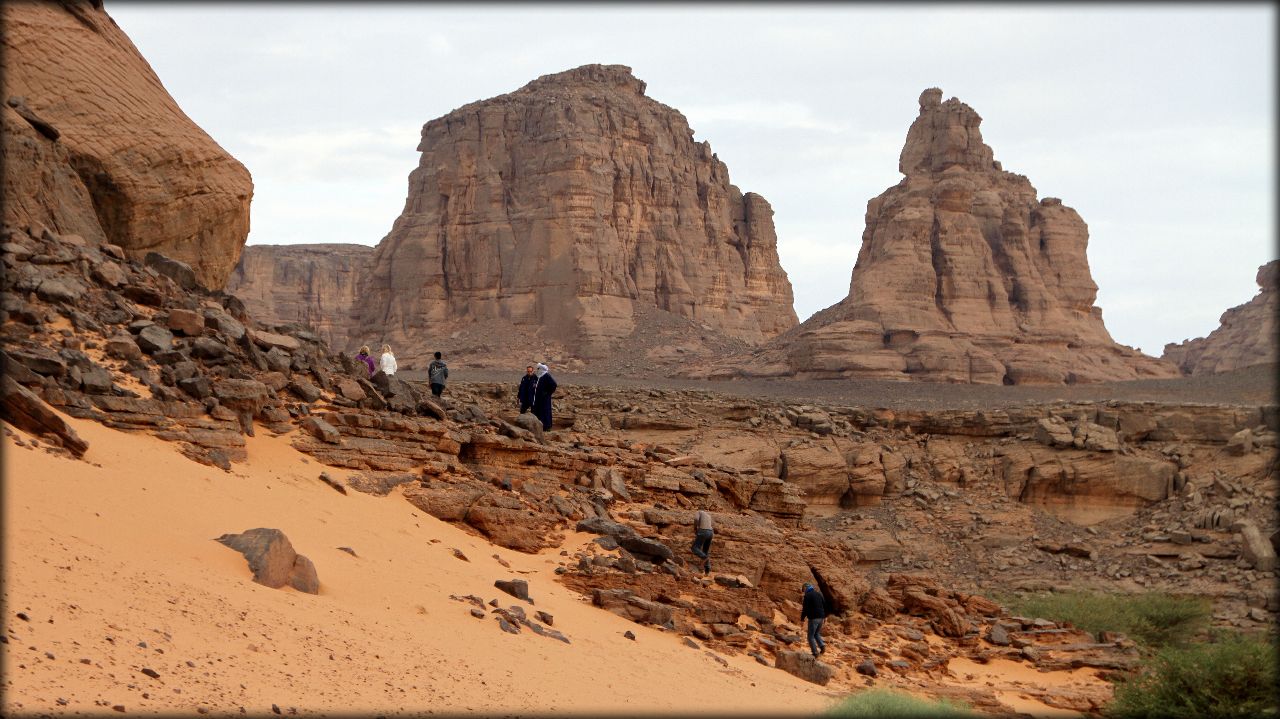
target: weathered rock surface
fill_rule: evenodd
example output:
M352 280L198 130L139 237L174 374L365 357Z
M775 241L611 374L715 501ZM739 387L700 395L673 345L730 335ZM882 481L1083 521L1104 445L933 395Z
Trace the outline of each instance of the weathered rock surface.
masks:
M978 114L954 97L944 102L936 87L921 94L919 115L910 128L899 162L905 179L868 203L862 244L846 298L771 342L764 350L693 372L702 375L790 375L815 378L864 377L992 384L1055 384L1176 375L1171 365L1114 342L1104 326L1086 256L1088 229L1079 215L1056 198L1039 199L1027 177L1004 171L980 136Z
M38 436L43 436L55 441L77 456L83 455L89 445L55 412L39 397L15 381L12 377L5 375L0 380L0 408L3 412L2 418L15 426Z
M56 233L75 235L92 244L113 243L138 260L153 250L190 264L200 282L209 287L222 287L249 232L250 174L183 113L133 44L97 2L75 1L62 3L6 3L3 7L6 106L4 110L4 221L14 227L42 227Z
M369 269L373 253L372 246L333 243L304 245L251 245L245 247L226 284L226 291L243 301L247 312L264 322L272 324L299 324L309 327L336 351L354 352L358 345L352 346L355 338L368 336L378 339L379 332L362 332L355 318L363 281Z
M286 536L278 529L256 528L237 534L223 534L217 541L243 554L253 572L253 581L272 588L281 588L287 584L305 593L318 594L319 583L314 564L307 557L297 554Z
M1277 323L1277 315L1280 311L1280 260L1274 260L1259 268L1256 279L1260 289L1259 293L1247 303L1227 310L1220 318L1220 326L1206 337L1188 340L1180 344L1166 344L1162 358L1174 362L1183 373L1192 375L1219 373L1258 364L1274 363L1280 360L1280 327Z
M378 328L394 347L427 349L428 342L474 322L506 322L561 347L566 354L597 357L631 335L641 310L658 309L755 344L795 325L791 286L779 263L771 209L763 198L730 185L727 169L705 142L698 143L682 114L645 96L645 85L625 67L591 65L537 79L515 92L471 104L424 125L419 167L410 174L407 206L375 251L367 294L359 313L362 327Z

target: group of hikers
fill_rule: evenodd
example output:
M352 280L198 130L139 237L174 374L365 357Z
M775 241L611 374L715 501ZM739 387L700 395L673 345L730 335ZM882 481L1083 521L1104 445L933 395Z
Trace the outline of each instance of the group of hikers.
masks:
M521 414L531 412L542 424L544 431L549 431L552 426L552 398L558 386L547 365L543 363L527 365L525 376L521 378L517 391L517 400ZM367 368L369 378L380 372L386 375L394 375L398 369L395 357L389 345L383 344L381 357L376 362L367 345L361 346L356 356ZM441 352L435 351L433 360L427 368L428 380L434 397L441 397L449 374L447 364L443 361Z
M802 622L807 622L806 633L811 653L814 659L825 652L825 643L821 636L821 629L826 617L826 605L822 594L810 582L803 585L802 609L800 618ZM711 515L704 509L699 509L695 514L693 523L694 539L690 549L693 554L703 561L703 574L709 574L711 566L709 554L714 532Z
M552 398L558 386L546 363L528 364L525 374L520 380L516 395L520 414L531 412L542 424L544 430L550 430L552 425ZM810 582L803 586L801 621L807 623L806 632L811 653L815 659L825 651L825 643L820 634L826 615L826 606L822 595ZM709 555L714 532L711 514L704 509L699 509L694 516L694 539L690 551L702 561L703 575L707 574L712 570ZM367 345L360 348L357 357L367 368L370 378L379 371L387 375L394 375L397 370L396 360L389 345L383 344L381 357L376 363ZM431 391L436 398L442 395L448 375L448 368L442 357L442 353L437 351L427 370Z

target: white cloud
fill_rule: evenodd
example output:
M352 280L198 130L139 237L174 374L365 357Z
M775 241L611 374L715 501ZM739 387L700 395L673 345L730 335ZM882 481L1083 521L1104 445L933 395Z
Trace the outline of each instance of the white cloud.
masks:
M785 101L771 103L757 100L706 105L694 105L680 108L693 127L733 124L757 125L779 129L816 130L826 132L840 132L848 130L848 125L817 117L811 108L801 103Z

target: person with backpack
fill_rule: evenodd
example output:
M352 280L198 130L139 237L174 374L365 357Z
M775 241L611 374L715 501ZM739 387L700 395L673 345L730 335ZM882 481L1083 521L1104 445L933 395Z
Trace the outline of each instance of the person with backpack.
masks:
M825 651L825 643L821 636L821 629L826 616L826 611L824 598L811 583L805 583L802 605L801 621L807 620L807 638L814 660Z
M695 536L691 549L693 554L703 560L703 575L710 572L709 551L714 534L711 516L709 512L699 509L695 515L694 522Z
M534 402L532 406L533 413L543 424L544 431L550 431L552 424L552 397L558 386L547 365L539 362L535 369L536 382L534 392Z
M528 412L532 407L535 401L535 389L537 381L534 365L528 365L526 369L526 374L521 378L517 392L517 398L519 405L521 414Z
M448 376L448 369L446 364L442 359L442 353L437 350L434 354L434 359L430 364L428 368L428 376L431 390L434 396L438 398L441 396Z
M363 363L367 367L368 373L367 377L371 377L377 372L375 361L370 354L369 346L365 345L360 347L358 354L356 355L356 359Z

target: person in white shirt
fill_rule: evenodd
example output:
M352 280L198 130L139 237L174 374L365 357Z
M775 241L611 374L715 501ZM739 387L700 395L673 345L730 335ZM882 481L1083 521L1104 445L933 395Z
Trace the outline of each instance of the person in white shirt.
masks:
M382 348L383 353L380 359L379 367L382 372L389 376L394 375L397 369L397 363L389 345L384 344Z

